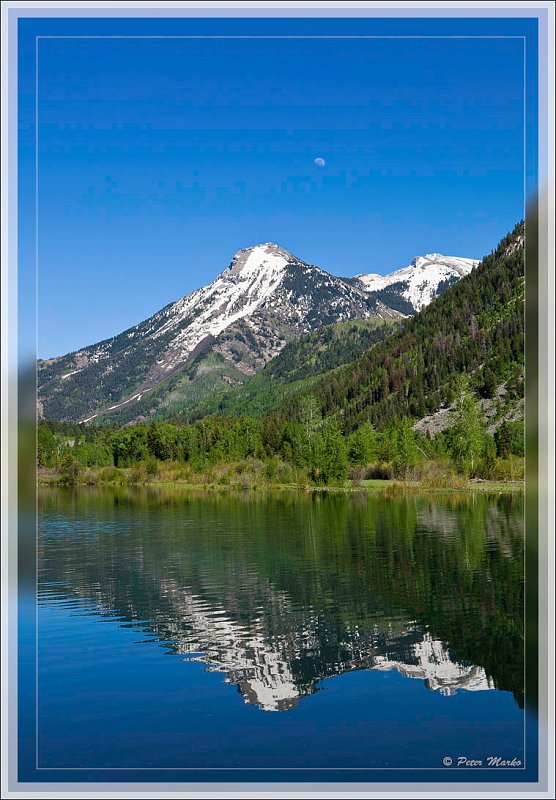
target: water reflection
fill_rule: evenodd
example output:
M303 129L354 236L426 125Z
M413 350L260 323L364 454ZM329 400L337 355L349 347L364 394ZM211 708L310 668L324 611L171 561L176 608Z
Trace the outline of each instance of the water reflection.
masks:
M143 490L92 490L46 490L41 494L40 599L43 604L68 605L74 612L118 617L122 626L133 626L171 652L207 665L207 670L225 673L225 682L235 686L245 701L267 711L288 710L317 689L325 678L360 669L391 671L422 681L427 689L449 696L460 690L510 689L521 706L523 695L523 652L522 629L523 568L522 501L520 497L452 496L395 497L334 494L222 495Z

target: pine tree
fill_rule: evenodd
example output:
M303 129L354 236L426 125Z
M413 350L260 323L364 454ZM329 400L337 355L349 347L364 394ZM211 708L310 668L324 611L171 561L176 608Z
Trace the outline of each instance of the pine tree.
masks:
M61 481L68 485L74 485L76 482L82 467L69 448L62 454L59 465L61 476Z
M482 395L486 398L492 399L496 396L496 392L498 385L498 380L496 375L491 368L487 367L484 373L482 391Z
M498 454L500 458L508 458L512 451L512 431L510 426L506 420L504 420L496 432L496 445Z

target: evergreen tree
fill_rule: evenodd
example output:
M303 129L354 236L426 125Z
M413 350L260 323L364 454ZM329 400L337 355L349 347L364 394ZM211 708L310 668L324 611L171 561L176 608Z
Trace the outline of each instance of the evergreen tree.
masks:
M495 434L495 439L497 451L500 458L507 458L511 455L524 456L524 428L522 420L512 422L504 420L498 428Z
M59 466L61 475L61 481L68 485L74 485L81 471L81 466L79 462L75 457L69 448L64 452L62 453Z
M484 435L483 453L479 469L481 477L491 479L495 474L497 450L494 438L488 435Z
M498 380L496 375L493 370L486 366L484 373L483 384L481 388L481 392L484 398L493 399L496 395L496 391L498 386Z
M512 451L512 439L511 430L506 420L504 420L496 432L496 445L499 458L508 458Z

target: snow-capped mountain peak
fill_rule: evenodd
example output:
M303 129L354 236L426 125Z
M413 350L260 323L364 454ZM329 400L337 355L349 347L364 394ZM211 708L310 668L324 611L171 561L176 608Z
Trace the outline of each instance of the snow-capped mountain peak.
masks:
M461 276L468 274L479 262L472 259L453 256L448 256L438 253L431 253L424 256L419 256L412 260L412 265L425 268L431 265L438 265L450 268L460 272Z
M288 264L299 263L298 259L283 248L273 242L268 242L238 251L233 258L228 270L233 274L246 276L263 272L280 274Z
M156 414L160 397L173 397L170 379L202 383L207 370L218 370L220 385L235 385L259 370L291 340L331 323L374 317L395 319L415 313L450 285L469 273L478 262L472 260L432 253L415 258L409 265L388 275L364 274L352 279L340 278L304 261L274 242L264 242L239 250L212 282L169 304L148 319L114 337L45 363L39 366L41 413L65 419L92 420L98 416L115 413L126 419Z
M68 388L81 382L91 385L93 372L98 383L97 390L84 396L70 409L65 402L60 416L90 421L103 413L129 411L129 406L141 402L151 414L150 398L154 389L179 370L194 371L193 362L210 351L228 379L237 382L259 370L284 347L287 341L330 323L374 317L396 318L401 315L378 299L369 295L362 286L335 276L298 258L275 243L267 242L238 251L229 264L213 281L165 307L148 319L113 338L51 361L41 375L49 376L41 382L41 401L43 409L53 398L55 404L67 395ZM102 388L109 382L112 388L109 392Z
M361 274L354 277L368 293L381 292L388 290L389 294L395 293L417 312L427 305L445 288L469 274L479 262L473 259L450 256L445 256L439 253L431 253L415 257L408 266L394 271L386 275L380 275L375 273Z

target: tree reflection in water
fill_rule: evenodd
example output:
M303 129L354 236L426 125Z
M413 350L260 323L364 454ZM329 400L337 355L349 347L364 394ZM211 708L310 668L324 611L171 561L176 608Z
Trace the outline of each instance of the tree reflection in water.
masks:
M357 669L394 670L448 696L459 690L510 690L521 707L523 700L523 499L515 496L457 495L386 496L382 494L305 493L225 494L143 489L95 489L41 491L41 534L39 542L40 600L44 605L75 598L79 612L105 614L144 631L171 652L206 664L208 670L224 672L226 682L237 687L245 701L268 711L287 710L315 691L322 679Z

